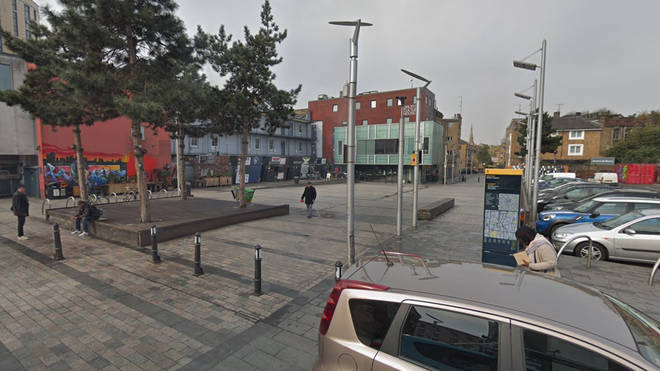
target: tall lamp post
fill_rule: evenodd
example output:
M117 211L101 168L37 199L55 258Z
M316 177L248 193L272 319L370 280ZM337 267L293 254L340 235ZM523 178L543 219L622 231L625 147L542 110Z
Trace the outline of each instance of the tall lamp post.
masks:
M416 119L415 124L414 147L414 152L417 156L417 160L414 166L413 187L413 203L412 224L412 228L416 230L417 224L418 194L418 190L420 178L420 170L419 168L422 161L422 155L420 145L421 108L421 103L422 89L427 88L431 81L412 72L402 69L401 70L402 72L410 76L426 83L423 87L417 87L416 92L417 101L416 102Z
M546 65L546 41L544 38L541 48L530 55L530 56L540 51L541 53L541 64L539 65L524 61L525 57L522 61L513 61L514 67L524 69L535 71L536 69L540 69L540 77L539 98L535 139L536 139L533 180L532 214L532 222L535 222L538 217L537 212L538 188L538 183L540 164L540 157L542 141L542 128L543 114L544 92Z
M537 94L537 81L535 78L533 85L523 91L533 89L533 97L519 92L514 93L514 96L530 101L530 109L529 113L520 112L516 111L516 113L527 117L527 142L526 140L527 153L525 165L525 181L528 200L530 200L533 192L533 179L532 175L535 171L539 171L535 167L534 159L535 147L535 131L534 118L536 106ZM531 210L532 206L530 201L529 210Z
M400 236L402 232L403 212L403 171L404 167L403 165L405 132L404 111L406 96L396 97L396 98L400 103L401 109L401 113L399 127L398 152L397 182L397 223L396 228L397 236Z
M350 40L350 73L348 102L347 155L344 161L347 165L347 237L348 261L351 266L355 263L355 246L354 223L354 191L355 149L355 103L357 80L358 39L361 26L372 26L371 23L363 22L359 19L355 21L331 21L330 24L334 25L354 27L353 37Z

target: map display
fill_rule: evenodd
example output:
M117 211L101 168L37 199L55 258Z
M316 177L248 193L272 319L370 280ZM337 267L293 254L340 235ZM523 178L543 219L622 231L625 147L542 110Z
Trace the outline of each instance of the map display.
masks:
M482 261L490 263L516 266L512 254L517 252L518 243L515 234L519 224L520 196L521 176L517 174L512 174L510 169L493 169L486 173L484 200L483 249Z

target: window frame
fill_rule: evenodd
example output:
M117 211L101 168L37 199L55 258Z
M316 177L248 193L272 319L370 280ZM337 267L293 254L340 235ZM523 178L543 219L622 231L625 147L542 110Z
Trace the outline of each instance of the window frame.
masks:
M371 100L370 103L370 108L374 109L377 108L377 101L375 100Z
M356 110L360 110L361 106L361 102L355 102L355 108Z
M567 155L570 156L583 156L584 154L584 145L582 144L568 144L567 151ZM571 148L579 148L579 153L571 153Z
M6 89L0 88L0 91L8 90L6 91L14 90L14 89L13 69L11 64L1 63L0 62L0 67L7 70L8 71L7 80L9 84L8 88ZM2 43L2 39L0 39L0 44Z
M585 131L583 130L570 130L569 132L568 139L571 140L584 140L585 135ZM579 133L579 136L575 135L577 136L572 135L575 133Z
M394 103L393 102L393 98L387 98L386 102L386 106L388 107L392 107Z
M189 143L191 148L195 148L199 147L199 138L197 137L190 137L190 141Z
M219 138L216 136L211 136L210 141L210 146L213 148L217 148L219 144Z
M333 104L331 109L333 113L334 112L338 112L338 104Z
M260 139L259 137L255 137L254 140L254 148L255 150L259 150L260 148Z

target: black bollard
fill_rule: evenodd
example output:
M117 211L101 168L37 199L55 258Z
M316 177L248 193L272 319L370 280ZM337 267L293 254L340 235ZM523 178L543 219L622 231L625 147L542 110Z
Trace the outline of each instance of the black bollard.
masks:
M343 265L341 261L336 261L335 266L335 280L337 281L341 279L342 275L342 269Z
M54 260L58 261L64 259L62 250L62 246L60 232L59 225L54 223L53 227L53 231L54 245L55 251L54 256Z
M152 225L151 229L152 249L152 262L155 263L160 263L161 261L160 257L158 253L157 238L157 229L156 225Z
M255 262L254 285L254 295L260 296L262 294L261 283L261 246L256 244L255 251Z
M203 270L201 266L201 236L199 232L198 231L195 235L195 241L194 264L194 276L199 276L204 274Z

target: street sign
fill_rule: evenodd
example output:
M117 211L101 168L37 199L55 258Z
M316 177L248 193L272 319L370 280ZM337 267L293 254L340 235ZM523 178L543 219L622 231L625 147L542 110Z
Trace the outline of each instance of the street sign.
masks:
M411 153L411 166L416 166L418 162L417 154L413 153L412 155Z
M416 105L412 104L414 105L407 105L403 106L403 115L406 116L415 115L416 113Z
M594 165L614 165L615 163L615 158L613 157L599 157L597 158L592 158L591 160L591 164Z

